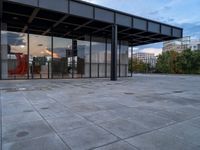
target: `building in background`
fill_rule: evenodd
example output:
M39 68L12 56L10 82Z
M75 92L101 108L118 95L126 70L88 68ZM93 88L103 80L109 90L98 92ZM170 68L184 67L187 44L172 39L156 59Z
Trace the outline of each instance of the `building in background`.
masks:
M196 40L191 40L189 47L192 51L199 50L200 50L200 39Z
M163 43L163 52L172 51L172 50L177 52L181 52L187 49L191 49L192 51L196 50L200 50L200 39L196 40L197 39L191 39L191 37L189 36L185 36L187 37L184 37L180 39L175 40L167 41Z
M142 52L138 52L133 54L133 59L137 59L142 61L143 62L147 64L150 64L151 67L155 67L157 59L157 58L154 53L146 53Z
M180 39L175 40L167 41L163 43L163 52L172 51L172 50L177 52L181 52L191 47L189 47L191 40L190 36L186 36L188 37L184 37Z

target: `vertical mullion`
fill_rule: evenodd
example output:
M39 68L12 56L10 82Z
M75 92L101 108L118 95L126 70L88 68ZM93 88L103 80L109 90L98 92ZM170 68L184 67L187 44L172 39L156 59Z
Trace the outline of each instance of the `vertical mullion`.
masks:
M2 11L3 7L3 0L0 0L0 81L2 78L2 54L1 56L2 52L2 43L1 36L2 32L1 34L2 28L2 13L3 9Z
M52 57L51 62L51 79L55 78L53 76L53 61L54 63L53 57L54 45L53 41L54 43L53 34L53 30L51 28L51 59Z
M92 53L92 35L90 35L90 55L89 53L90 57L89 55L90 59L90 60L89 64L90 62L89 67L89 76L91 79L92 76L91 71L92 67L91 69L92 65L91 67L92 55L91 57Z
M72 67L72 78L74 78L74 37L72 40L72 49L71 53L72 57L72 63L71 61L72 65L71 63Z
M29 75L30 70L29 72L30 67L29 63L30 55L29 57L30 53L30 39L29 26L28 28L27 41L27 56L28 56L27 60L28 58L27 63L28 67L27 72L27 77L29 80L30 77L30 73Z
M121 41L119 41L119 55L118 53L119 59L119 77L121 77L121 57L120 59L121 51Z
M106 36L105 43L105 78L107 78L107 53L108 47L107 43L108 41L107 37Z
M133 46L131 46L131 77L133 77Z

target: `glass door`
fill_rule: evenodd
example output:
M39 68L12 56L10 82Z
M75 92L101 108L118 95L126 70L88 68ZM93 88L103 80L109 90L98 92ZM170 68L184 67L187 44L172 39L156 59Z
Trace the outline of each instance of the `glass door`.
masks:
M71 42L73 42L69 39L60 38L54 37L53 40L54 44L53 42L53 61L52 68L53 78L60 78L58 79L67 78L72 78L72 74L71 61L72 60L71 53Z
M52 58L51 37L46 36L36 35L30 34L30 44L29 61L29 70L30 78L35 79L46 79L51 78L52 72Z

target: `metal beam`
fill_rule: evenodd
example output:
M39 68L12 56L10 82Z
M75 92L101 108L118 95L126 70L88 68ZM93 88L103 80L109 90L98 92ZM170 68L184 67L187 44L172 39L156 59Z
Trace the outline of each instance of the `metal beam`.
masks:
M116 81L117 79L117 44L118 40L117 29L117 25L115 24L113 25L112 26L112 36L111 51L111 81Z
M97 33L105 30L109 28L110 26L111 28L111 25L107 25L109 26L105 26L104 28L101 28L93 32L92 34L96 34Z
M40 9L39 8L35 8L32 13L30 17L29 18L27 25L25 25L22 31L22 33L26 32L27 28L28 30L28 25L31 24L34 19L37 15Z
M26 17L30 17L27 15L16 13L5 11L4 12L4 13L12 15L16 15ZM35 19L36 19L52 22L56 22L54 23L58 22L55 20L44 18L43 18L36 16ZM98 31L93 31L95 32L99 32L103 29L101 27L100 29L96 27L86 26L88 25L84 26L84 28L93 29ZM79 27L81 25L74 23L66 22L62 22L62 24L75 26ZM110 24L109 27L111 26ZM107 29L106 31L108 31Z
M80 25L71 31L68 32L64 34L64 37L72 32L76 31L82 28L83 27L85 27L89 24L93 22L93 20L89 20L91 21L88 21L85 23L81 25Z
M91 20L87 22L74 29L73 31L77 31L77 30L81 29L81 28L86 26L93 22L93 20Z
M124 33L123 32L131 30L131 28L127 28L127 29L122 30L118 32L118 34L120 33Z
M63 17L54 24L53 23L52 27L48 27L50 28L46 30L42 35L45 35L51 31L51 29L56 27L70 16L68 15L66 15Z

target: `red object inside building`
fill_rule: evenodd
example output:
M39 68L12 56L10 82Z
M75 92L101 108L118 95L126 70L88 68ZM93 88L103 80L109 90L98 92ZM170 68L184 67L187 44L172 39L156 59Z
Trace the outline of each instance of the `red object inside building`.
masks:
M16 58L17 62L17 65L15 69L9 70L8 71L9 74L12 75L16 74L17 75L23 75L27 74L28 68L28 56L24 54L20 53L15 53Z

